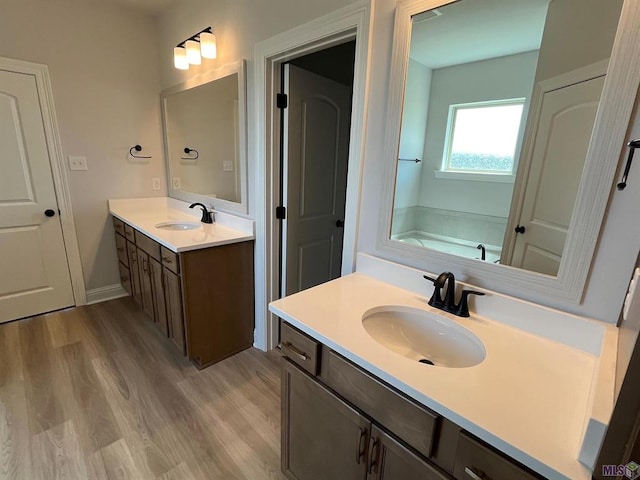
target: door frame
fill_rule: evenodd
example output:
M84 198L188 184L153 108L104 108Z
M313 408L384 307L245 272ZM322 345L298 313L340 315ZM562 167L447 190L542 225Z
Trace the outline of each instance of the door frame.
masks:
M368 59L370 47L371 12L369 2L361 0L329 14L258 43L255 50L255 74L254 79L256 114L255 130L256 204L256 230L255 295L256 300L254 346L266 350L276 348L278 339L278 318L268 311L268 304L279 298L279 230L274 210L279 203L280 175L280 132L279 111L276 107L276 96L280 87L280 65L286 61L356 39L356 46L348 168L342 265L342 275L354 272L357 247L357 227L362 177L366 105L368 86Z
M68 268L70 276L75 305L83 305L87 303L85 286L72 206L70 189L64 162L64 158L57 121L53 97L53 91L47 65L0 57L0 69L34 76L42 115L45 136L56 198L58 205Z

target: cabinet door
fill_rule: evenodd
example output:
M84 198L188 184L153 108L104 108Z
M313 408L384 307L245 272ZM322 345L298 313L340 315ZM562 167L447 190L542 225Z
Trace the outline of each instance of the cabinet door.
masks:
M130 269L131 283L132 295L135 301L140 305L142 305L142 301L141 288L139 269L138 262L137 250L136 246L132 243L127 241L127 246Z
M179 349L185 355L184 321L182 303L181 284L180 277L167 268L163 268L163 272L165 291L166 310L168 326L168 335L170 339Z
M143 311L153 320L154 315L152 291L151 278L149 266L149 255L139 248L137 248L137 253L141 290L142 303Z
M451 478L426 461L414 454L406 447L391 437L374 425L372 428L368 458L368 473L367 480L446 480Z
M366 455L371 424L368 420L287 360L283 358L282 385L282 470L289 479L304 480L325 480L329 479L352 480L366 480Z
M158 261L151 257L148 257L151 283L153 305L154 317L154 325L168 337L167 315L166 311L164 287L164 279L162 269L162 265Z

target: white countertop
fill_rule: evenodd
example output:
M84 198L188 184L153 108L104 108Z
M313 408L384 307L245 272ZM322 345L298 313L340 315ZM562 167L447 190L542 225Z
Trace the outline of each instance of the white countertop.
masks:
M155 198L115 199L109 200L109 210L112 215L129 224L167 248L177 253L192 250L252 240L255 238L253 231L253 221L237 217L220 212L216 212L216 220L213 224L200 223L201 208L189 209L188 203L166 197ZM169 221L177 221L200 222L196 229L175 231L156 228L157 224Z
M424 405L443 415L466 430L547 478L578 480L591 478L591 472L578 461L588 410L594 372L598 366L598 356L473 314L470 318L460 318L429 307L424 297L361 274L355 273L273 302L270 306L271 311ZM364 329L361 320L364 313L371 308L385 305L403 305L436 312L467 328L481 339L487 351L486 359L478 365L467 368L440 368L421 364L394 353L376 342Z

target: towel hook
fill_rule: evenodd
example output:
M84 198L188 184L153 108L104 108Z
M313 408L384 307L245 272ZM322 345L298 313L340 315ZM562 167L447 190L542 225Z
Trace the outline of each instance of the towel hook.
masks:
M185 147L184 150L183 150L185 154L190 155L195 152L195 156L187 157L181 157L181 159L188 160L195 160L199 158L199 153L197 150L188 148L189 147Z
M629 142L627 145L630 149L629 153L623 174L621 182L617 184L617 189L621 191L625 189L627 185L627 180L631 165L635 149L640 148L640 138L638 138Z
M134 154L134 149L137 153L138 152L142 151L142 146L138 144L131 147L129 152L131 156L131 157L141 159L146 159L153 158L150 156L142 156Z

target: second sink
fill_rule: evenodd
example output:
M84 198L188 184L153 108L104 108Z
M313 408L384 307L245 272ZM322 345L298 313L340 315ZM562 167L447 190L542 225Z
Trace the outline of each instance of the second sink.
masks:
M177 221L167 221L169 222L164 222L156 224L155 228L167 230L188 230L195 229L201 226L199 222Z
M381 345L394 352L421 363L438 367L461 368L474 366L482 362L486 356L486 351L483 344L478 337L465 328L445 317L434 313L415 308L399 306L383 306L368 310L363 316L362 323L368 334Z

